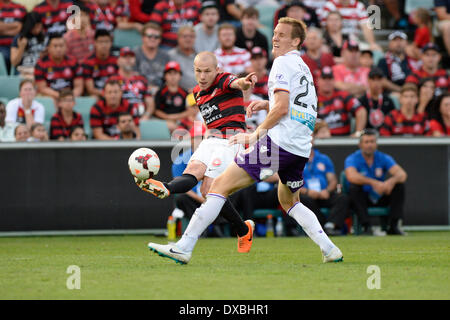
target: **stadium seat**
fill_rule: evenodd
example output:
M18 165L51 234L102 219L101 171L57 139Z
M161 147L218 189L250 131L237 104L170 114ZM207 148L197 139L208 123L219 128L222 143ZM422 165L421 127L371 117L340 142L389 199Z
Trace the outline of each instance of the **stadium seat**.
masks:
M169 129L165 120L147 120L141 121L139 125L141 133L141 138L144 140L170 140L171 136Z
M125 47L129 47L133 49L133 48L141 46L142 42L141 34L135 30L125 30L115 29L114 32L114 40L113 45L120 48Z
M380 60L384 57L384 53L382 51L374 50L372 51L373 57L373 63L376 67L378 64L379 60Z
M74 108L74 112L75 111L81 114L83 120L85 133L89 136L91 135L90 120L90 113L91 107L95 104L97 99L93 97L77 97L76 99L76 103Z
M392 100L394 104L396 109L399 110L400 110L400 103L398 97L395 95L391 94L390 97Z
M0 76L0 97L4 97L9 99L10 100L11 100L18 97L19 95L19 85L22 78L18 76L8 76L2 75L4 76Z
M45 109L45 123L50 123L51 119L53 115L56 111L56 109L54 105L53 98L42 96L37 96L35 99L35 100L43 105Z
M4 58L2 54L0 54L0 76L7 76L8 74L8 72L6 64Z
M0 102L1 102L6 106L9 101L9 99L5 97L0 97Z
M387 217L389 214L389 208L387 207L372 207L368 208L368 215L370 216ZM342 187L342 192L344 193L348 193L349 183L347 179L346 178L345 173L343 170L340 174L340 183ZM359 224L357 216L352 211L353 221L354 234L357 235L361 233L361 225ZM380 219L382 223L383 224L386 222L385 219ZM382 227L385 227L385 225L382 225Z

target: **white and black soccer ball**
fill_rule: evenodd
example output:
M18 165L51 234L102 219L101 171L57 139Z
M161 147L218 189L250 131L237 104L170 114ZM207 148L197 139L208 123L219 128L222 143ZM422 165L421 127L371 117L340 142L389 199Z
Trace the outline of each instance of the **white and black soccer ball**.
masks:
M159 171L160 167L160 160L156 152L151 149L147 148L139 148L132 153L129 158L128 162L129 170L133 176L140 180L146 180L151 178L157 175Z

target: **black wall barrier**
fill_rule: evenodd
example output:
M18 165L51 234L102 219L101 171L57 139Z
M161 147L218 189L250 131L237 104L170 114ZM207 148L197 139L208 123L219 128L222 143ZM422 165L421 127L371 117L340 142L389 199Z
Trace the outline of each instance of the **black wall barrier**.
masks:
M127 164L128 158L132 151L139 147L149 147L157 152L161 160L161 168L157 177L164 181L171 180L171 152L176 143L147 141L133 142L115 141L117 142L89 142L79 143L59 142L16 144L0 143L0 231L87 230L138 229L156 229L165 228L167 218L174 208L172 197L161 201L139 190L135 184L128 170ZM449 225L449 181L450 139L423 139L379 139L379 150L390 154L407 172L409 177L406 186L406 201L404 225ZM357 149L357 139L331 139L317 142L316 147L332 158L337 174L343 169L345 157Z

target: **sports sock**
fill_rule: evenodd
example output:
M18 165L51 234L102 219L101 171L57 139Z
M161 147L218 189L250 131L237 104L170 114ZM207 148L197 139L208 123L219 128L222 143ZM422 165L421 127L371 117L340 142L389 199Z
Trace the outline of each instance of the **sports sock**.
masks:
M300 202L298 202L289 209L287 213L293 218L297 221L306 233L320 248L325 255L328 254L331 249L335 247L332 241L331 241L323 230L317 218L314 213Z
M198 181L196 177L190 174L184 174L182 175L177 177L168 183L164 183L165 187L169 190L171 194L182 193L188 192L190 190L197 185Z
M247 234L248 232L248 227L245 223L242 218L229 199L227 197L226 201L223 206L221 211L221 215L227 220L231 223L231 227L235 229L239 237L241 237Z
M226 198L220 195L216 194L209 193L207 196L207 200L197 209L191 218L189 223L182 237L176 244L178 248L186 252L192 252L198 239L205 229L216 219L220 212L226 200Z

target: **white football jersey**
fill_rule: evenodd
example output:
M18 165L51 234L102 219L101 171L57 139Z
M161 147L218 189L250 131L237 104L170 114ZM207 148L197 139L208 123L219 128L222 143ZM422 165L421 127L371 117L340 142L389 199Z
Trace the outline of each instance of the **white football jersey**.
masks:
M299 51L294 50L276 58L273 63L269 76L268 84L269 88L269 105L271 110L275 104L274 93L280 90L288 92L290 96L289 113L280 120L278 124L271 128L268 132L269 137L279 146L285 150L296 155L308 158L312 147L311 141L317 115L317 98L312 75L308 67L301 58Z

